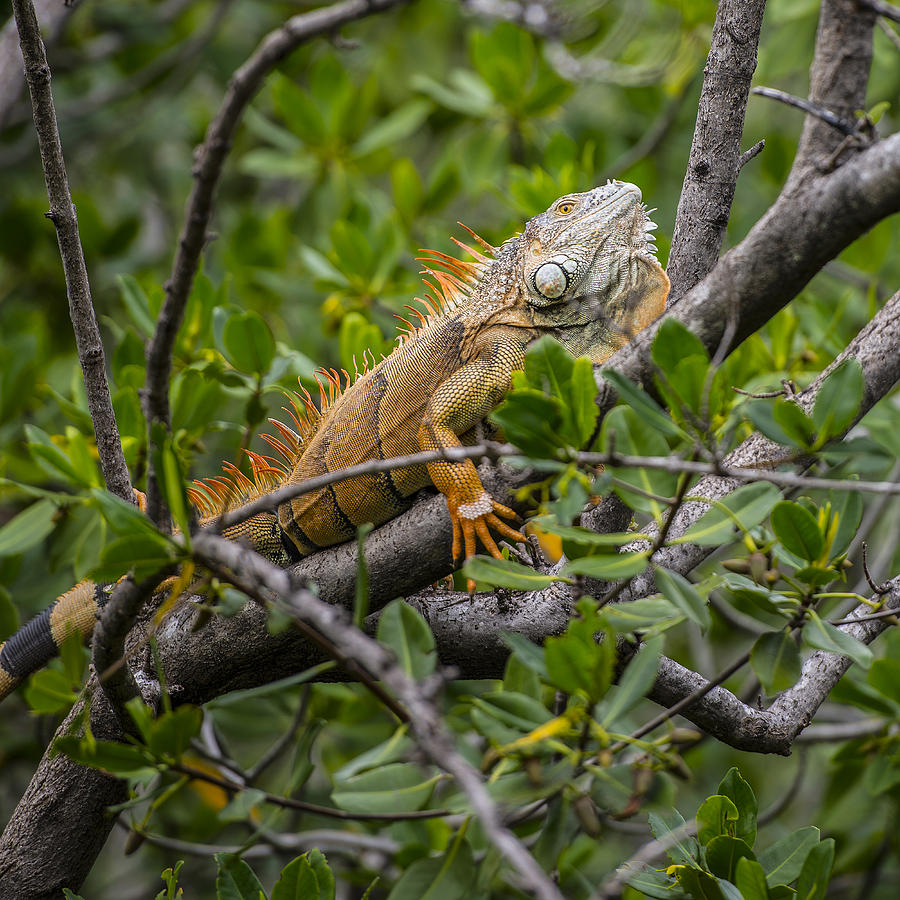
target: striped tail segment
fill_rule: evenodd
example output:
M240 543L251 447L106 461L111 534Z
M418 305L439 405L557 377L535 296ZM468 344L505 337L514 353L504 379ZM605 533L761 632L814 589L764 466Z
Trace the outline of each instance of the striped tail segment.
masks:
M26 677L41 668L58 653L60 645L70 634L78 634L85 641L93 631L98 614L108 599L108 593L101 585L85 580L61 595L51 606L33 618L0 647L0 699L6 698Z

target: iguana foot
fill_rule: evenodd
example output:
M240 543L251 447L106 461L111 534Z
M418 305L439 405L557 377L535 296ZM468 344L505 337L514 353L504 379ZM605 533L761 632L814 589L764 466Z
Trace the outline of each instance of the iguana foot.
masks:
M514 542L525 542L526 538L524 534L506 524L500 517L518 521L518 515L511 509L493 500L485 491L477 500L462 504L448 497L448 504L453 532L451 553L454 562L460 561L461 551L465 552L463 559L468 559L475 554L477 541L480 541L489 554L498 559L502 558L501 552L489 529L491 529L507 540ZM470 593L474 592L475 584L470 578L466 585Z

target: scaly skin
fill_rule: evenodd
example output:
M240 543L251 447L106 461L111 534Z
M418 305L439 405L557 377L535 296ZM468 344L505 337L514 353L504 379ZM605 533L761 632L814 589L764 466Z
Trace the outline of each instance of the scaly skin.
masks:
M636 186L613 181L589 192L563 196L495 251L493 261L473 250L477 263L465 263L434 253L426 261L435 280L427 317L413 311L421 320L388 356L341 391L338 373L327 373L319 410L301 396L293 429L275 422L279 434L266 439L286 460L285 464L253 454L254 482L231 469L226 479L197 482L191 496L207 518L282 483L298 483L366 461L474 444L484 420L510 387L512 372L522 367L527 346L543 335L552 335L573 354L601 362L663 312L669 281L656 259L649 220ZM345 480L281 505L276 515L263 513L224 531L226 537L244 541L272 561L284 566L317 550L353 538L359 525L369 521L378 526L404 511L421 488L433 485L446 496L453 529L452 556L473 556L478 541L496 558L501 555L491 531L508 540L523 541L524 536L503 521L516 515L487 495L472 461L443 461ZM0 651L0 698L8 694L23 677L44 664L72 626L83 632L106 593L87 581L63 595L59 603L12 637Z

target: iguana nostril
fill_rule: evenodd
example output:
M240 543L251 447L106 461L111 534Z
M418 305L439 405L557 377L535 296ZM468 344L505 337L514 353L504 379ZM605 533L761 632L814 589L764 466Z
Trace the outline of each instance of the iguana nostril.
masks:
M534 286L542 296L553 299L560 297L565 291L568 285L568 275L559 264L550 262L544 264L538 268L534 275Z

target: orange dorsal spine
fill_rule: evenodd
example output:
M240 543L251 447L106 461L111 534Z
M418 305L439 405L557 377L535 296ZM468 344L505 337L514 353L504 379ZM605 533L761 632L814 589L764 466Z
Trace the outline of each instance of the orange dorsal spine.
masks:
M222 463L222 475L195 480L187 491L188 497L200 516L206 519L215 518L275 489L284 484L303 453L304 448L318 431L330 410L351 385L366 375L377 364L374 355L364 353L362 370L354 357L354 372L352 377L347 371L323 368L316 371L314 377L319 387L319 403L315 403L308 390L301 383L299 391L285 392L290 406L282 408L294 427L272 417L269 421L277 433L261 433L259 438L278 454L278 459L247 450L251 471L249 477L231 462ZM459 223L489 256L452 237L453 242L471 256L474 261L466 261L436 250L421 249L417 261L424 264L426 298L416 297L414 301L422 305L424 312L410 306L404 307L416 317L416 323L400 315L394 316L402 323L396 347L414 338L417 332L428 327L441 316L454 310L468 299L471 291L485 273L497 250L464 224Z

